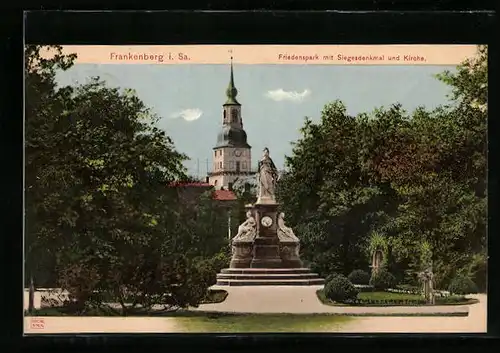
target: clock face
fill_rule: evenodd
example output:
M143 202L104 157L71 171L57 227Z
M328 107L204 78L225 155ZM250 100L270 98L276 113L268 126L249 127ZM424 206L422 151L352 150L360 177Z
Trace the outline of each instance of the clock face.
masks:
M273 223L272 219L268 216L264 216L261 221L261 224L265 227L270 227L272 224Z
M242 151L237 149L235 151L234 149L234 154L236 157L240 157L242 155Z

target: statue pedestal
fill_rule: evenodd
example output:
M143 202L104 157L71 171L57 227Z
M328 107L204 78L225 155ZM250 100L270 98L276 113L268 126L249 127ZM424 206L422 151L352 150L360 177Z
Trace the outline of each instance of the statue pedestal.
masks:
M257 236L254 241L253 250L253 258L250 264L250 268L282 268L282 261L280 255L280 244L277 232L277 213L278 203L263 203L259 202L255 204L255 214L257 226Z
M302 268L303 264L300 258L299 251L300 253L300 245L298 242L286 241L280 241L280 256L282 260L282 268Z
M300 241L291 228L287 227L284 220L284 213L278 214L278 205L275 194L276 183L279 178L278 172L273 162L269 156L269 150L265 148L263 157L259 164L259 196L255 205L246 205L247 213L247 220L239 226L237 235L232 240L232 257L229 269L223 269L217 276L217 285L226 286L258 286L262 285L273 286L291 285L296 286L322 285L326 282L315 273L311 273L310 268L302 268L303 264L299 257Z
M247 242L241 242L235 241L232 245L232 257L230 263L230 268L249 268L252 260L253 241Z

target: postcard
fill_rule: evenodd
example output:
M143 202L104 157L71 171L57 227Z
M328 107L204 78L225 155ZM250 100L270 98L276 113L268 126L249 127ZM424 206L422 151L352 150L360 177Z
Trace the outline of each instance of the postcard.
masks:
M24 334L64 333L250 333L259 332L404 333L487 332L487 104L488 86L487 47L478 45L269 45L47 46L25 45L25 227Z

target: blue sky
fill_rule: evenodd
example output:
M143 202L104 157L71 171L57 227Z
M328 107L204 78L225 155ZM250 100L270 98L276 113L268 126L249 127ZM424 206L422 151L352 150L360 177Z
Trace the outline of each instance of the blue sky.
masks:
M448 102L449 88L433 76L446 69L454 71L455 66L410 66L306 65L235 65L234 67L235 84L239 92L238 99L242 106L243 123L252 149L252 157L255 165L261 154L262 149L267 146L278 168L283 168L284 156L291 153L291 142L300 138L299 131L306 116L317 121L325 104L336 99L342 100L350 114L372 111L376 108L399 102L410 112L420 105L430 109ZM84 83L92 76L100 76L109 86L134 89L139 97L157 114L162 117L159 126L171 136L177 149L192 158L184 164L192 175L206 176L208 159L211 167L212 149L222 122L222 105L225 100L225 92L229 79L229 65L210 65L192 64L176 65L76 64L70 69L57 75L57 82L62 85Z

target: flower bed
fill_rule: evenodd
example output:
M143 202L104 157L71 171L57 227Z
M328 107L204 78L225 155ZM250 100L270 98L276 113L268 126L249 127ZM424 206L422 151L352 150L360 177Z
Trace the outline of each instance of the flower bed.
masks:
M374 287L371 285L360 285L354 284L354 287L360 292L372 292L374 291Z
M420 306L429 305L421 294L414 294L390 292L362 292L358 294L357 299L344 302L345 303L336 303L326 298L320 289L317 294L323 304L339 306L339 305L360 306ZM477 303L477 299L470 299L463 296L447 296L445 297L436 297L435 301L435 305L460 305Z

